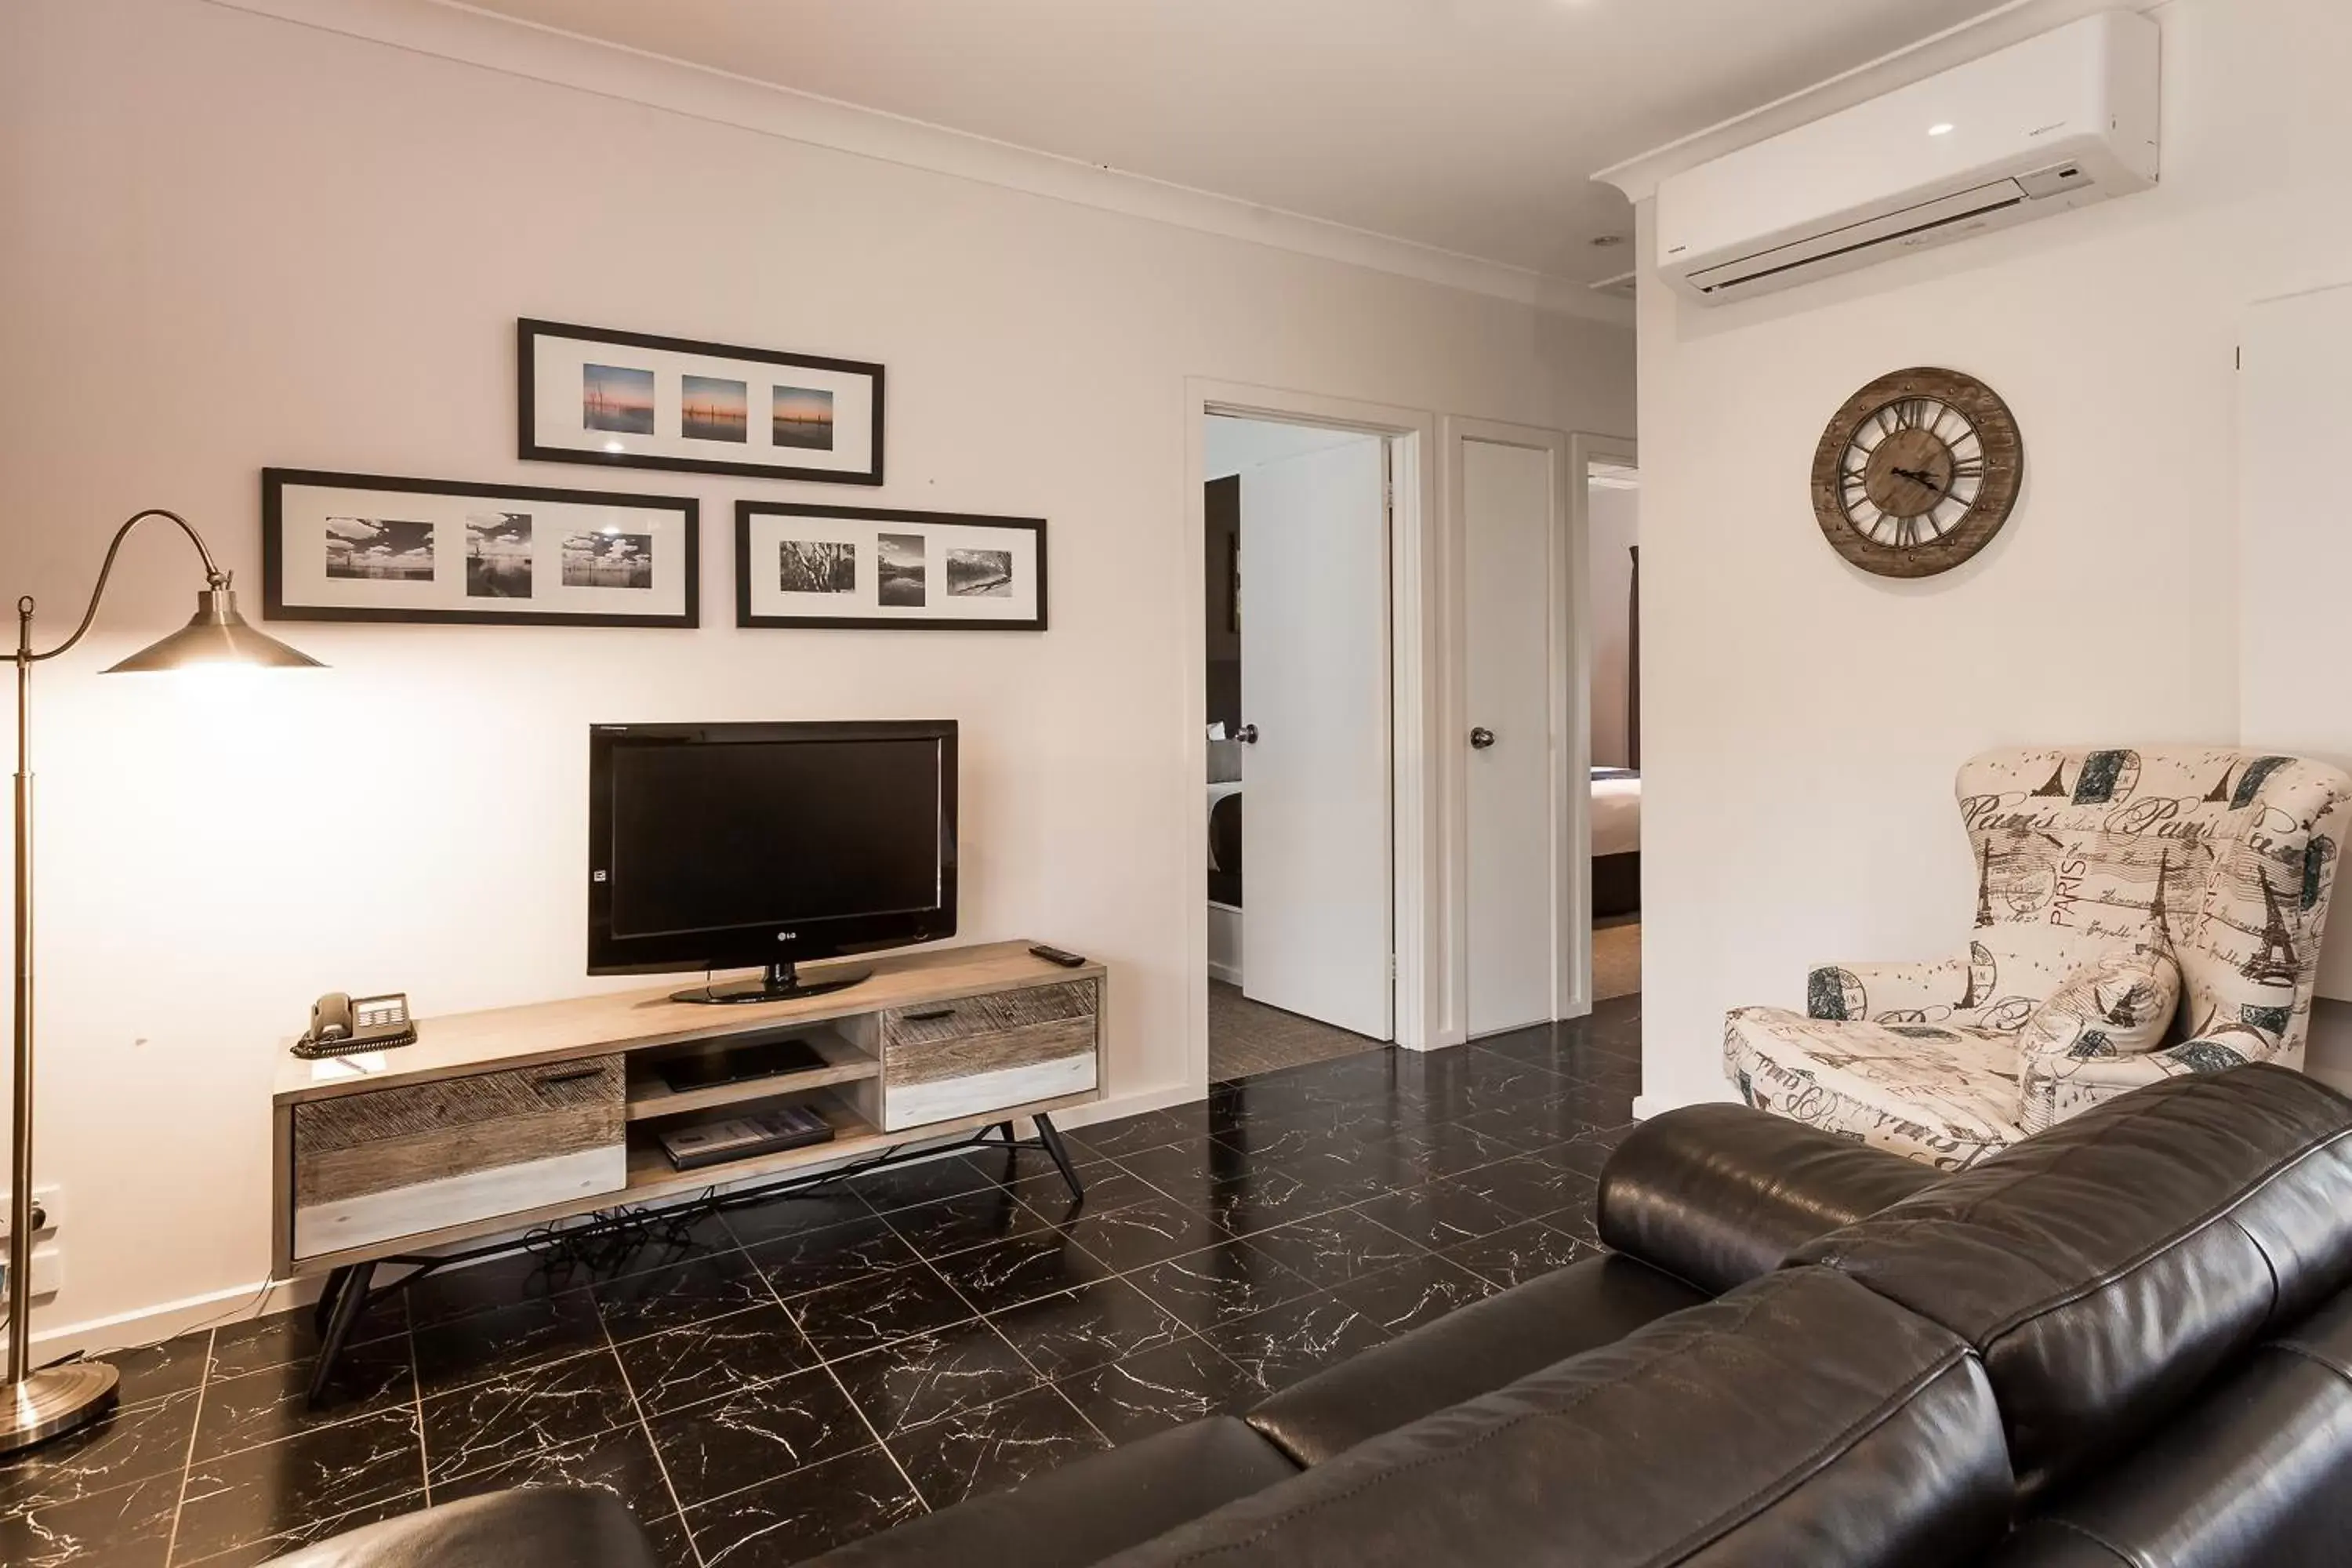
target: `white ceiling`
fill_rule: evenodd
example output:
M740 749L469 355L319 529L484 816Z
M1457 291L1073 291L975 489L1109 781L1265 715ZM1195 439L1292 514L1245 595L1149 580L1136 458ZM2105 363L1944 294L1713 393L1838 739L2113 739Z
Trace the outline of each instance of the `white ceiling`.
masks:
M478 9L1023 147L1584 283L1625 270L1629 255L1589 243L1631 226L1625 199L1587 177L1600 169L1811 85L1997 8L1992 0L469 0Z

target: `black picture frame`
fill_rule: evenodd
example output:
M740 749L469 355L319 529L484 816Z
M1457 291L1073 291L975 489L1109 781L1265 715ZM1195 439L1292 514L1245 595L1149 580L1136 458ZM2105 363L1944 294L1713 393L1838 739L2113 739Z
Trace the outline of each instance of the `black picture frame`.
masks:
M695 628L699 626L699 555L700 504L698 499L272 467L262 470L263 616L266 620L345 622ZM289 604L286 595L285 496L289 487L377 490L391 494L423 494L445 498L643 510L677 514L682 520L683 609L677 614L647 615Z
M873 487L884 483L886 367L877 363L524 318L517 323L517 456L524 459ZM726 361L806 369L862 377L868 381L869 462L857 468L823 468L786 462L761 462L555 445L541 440L537 416L537 343L544 337Z
M1048 573L1047 524L1045 519L910 510L859 508L819 504L739 500L735 516L736 625L747 628L871 630L1011 631L1042 632L1048 629ZM958 616L794 616L756 613L753 608L752 523L759 516L843 520L850 522L1001 531L1032 535L1034 552L1034 616L1017 618Z

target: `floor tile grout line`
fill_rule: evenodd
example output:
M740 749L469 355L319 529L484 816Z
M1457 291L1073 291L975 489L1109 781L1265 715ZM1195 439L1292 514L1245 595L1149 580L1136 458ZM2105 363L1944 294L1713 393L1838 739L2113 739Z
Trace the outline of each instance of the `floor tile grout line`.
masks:
M800 1327L799 1314L793 1311L776 1287L773 1277L764 1268L759 1270L761 1281L777 1305L784 1310L795 1331L803 1333L803 1339L812 1352L819 1354L818 1369L823 1372L872 1440L875 1447L889 1463L919 1506L927 1515L930 1510L920 1491L895 1453L890 1448L862 1404L850 1391L833 1364L833 1360L824 1357L814 1341L809 1339ZM680 1510L680 1521L687 1530L690 1549L696 1553L698 1562L701 1561L699 1542L696 1538L692 1524L686 1520L684 1510ZM719 1499L705 1499L698 1507L704 1506ZM721 1496L731 1496L736 1494L731 1492ZM950 1283L948 1288L952 1291L954 1288ZM770 1483L761 1482L754 1485L764 1485ZM866 1201L859 1194L861 1203ZM894 1227L891 1234L897 1234Z
M424 1408L425 1397L420 1356L416 1346L414 1316L404 1311L404 1316L407 1325L409 1359L414 1415L416 1426L418 1457L420 1468L420 1490L428 1507L432 1504L429 1443Z
M205 1330L205 1372L197 1385L197 1395L180 1470L172 1519L163 1561L168 1565L175 1560L180 1524L193 1468L194 1455L204 1408L205 1395L213 1380L213 1352L217 1328Z
M599 1311L596 1319L607 1352L612 1357L630 1403L637 1430L652 1457L672 1506L672 1515L686 1532L689 1552L698 1566L702 1563L700 1549L685 1520L685 1510L659 1445L654 1436L649 1416L636 1393L617 1342L613 1338L609 1325ZM761 1283L766 1285L766 1276L761 1273Z

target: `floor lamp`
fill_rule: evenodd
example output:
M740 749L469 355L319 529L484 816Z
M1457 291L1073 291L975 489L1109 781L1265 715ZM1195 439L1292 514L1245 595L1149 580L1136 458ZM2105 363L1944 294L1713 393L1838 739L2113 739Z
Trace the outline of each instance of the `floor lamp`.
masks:
M168 510L150 508L132 516L119 528L106 552L88 608L72 634L52 649L36 651L31 641L36 601L28 595L18 599L19 639L15 654L18 705L15 786L15 945L13 1128L6 1320L8 1348L5 1384L0 1386L0 1455L16 1451L99 1420L115 1406L119 1376L112 1366L95 1361L73 1361L37 1371L30 1365L30 1279L36 1217L34 1197L34 976L30 699L33 667L71 650L90 629L120 549L131 530L147 518L163 518L180 527L199 554L206 579L195 616L184 627L110 668L106 673L171 670L211 664L305 668L320 662L252 628L237 613L229 574L220 570L200 535L185 520Z

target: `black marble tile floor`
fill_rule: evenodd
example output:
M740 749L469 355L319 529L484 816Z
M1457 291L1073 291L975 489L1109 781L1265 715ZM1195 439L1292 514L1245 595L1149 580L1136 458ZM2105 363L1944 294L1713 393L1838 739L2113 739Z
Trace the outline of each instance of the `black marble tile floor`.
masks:
M593 1275L520 1255L437 1276L370 1310L323 1411L303 1400L315 1338L307 1310L205 1331L112 1358L124 1373L123 1406L103 1425L0 1465L0 1561L12 1568L243 1568L329 1534L435 1503L509 1487L564 1483L605 1487L629 1502L672 1568L764 1568L791 1562L1185 1420L1246 1407L1272 1390L1492 1292L1591 1252L1594 1176L1628 1124L1639 1075L1639 996L1603 1003L1591 1018L1426 1055L1378 1050L1214 1085L1207 1101L1070 1131L1088 1195L1078 1205L1035 1152L972 1153L865 1176L819 1194L731 1208L695 1225L689 1246L651 1247Z

